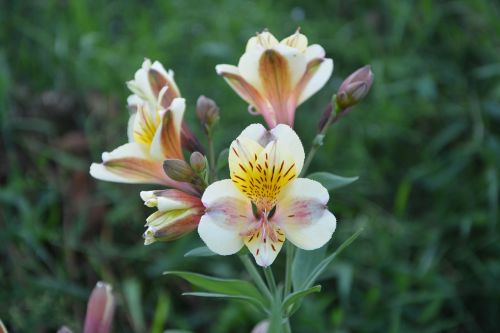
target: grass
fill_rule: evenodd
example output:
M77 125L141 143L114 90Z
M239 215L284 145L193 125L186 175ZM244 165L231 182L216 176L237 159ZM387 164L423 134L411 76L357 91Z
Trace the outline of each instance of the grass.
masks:
M261 317L241 304L207 301L179 296L190 288L178 279L161 276L164 270L193 270L225 276L245 276L237 259L184 259L183 254L200 243L195 234L176 242L143 246L140 237L148 210L142 207L137 186L100 183L88 177L89 162L99 160L100 153L124 143L127 114L124 105L128 93L123 81L130 79L144 57L159 60L176 71L176 80L188 102L187 118L194 124L194 103L201 93L215 99L221 107L221 122L215 143L219 151L247 124L261 120L248 115L244 104L213 71L216 63L236 63L249 36L266 27L278 36L287 36L299 26L312 42L322 44L335 62L335 74L326 87L298 110L296 129L308 147L325 104L347 74L369 62L375 72L375 83L367 101L332 128L310 171L329 170L345 176L361 176L359 181L332 194L332 208L340 220L331 248L335 248L361 225L366 231L326 274L335 279L324 283L322 293L311 297L291 321L295 332L499 332L497 316L500 310L498 212L500 149L500 26L498 5L488 0L344 2L323 1L134 1L51 1L1 2L0 7L0 183L0 315L12 332L52 332L64 324L78 331L82 324L87 296L99 278L113 284L119 298L115 332L161 332L165 327L207 332L248 332ZM283 257L277 263L278 270L284 267Z

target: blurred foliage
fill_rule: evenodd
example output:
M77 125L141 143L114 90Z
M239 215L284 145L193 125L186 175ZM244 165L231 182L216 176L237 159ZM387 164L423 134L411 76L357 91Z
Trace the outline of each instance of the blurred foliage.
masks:
M221 108L221 124L215 140L219 150L223 149L247 124L261 120L246 113L246 106L214 71L216 63L237 63L248 37L266 27L278 36L289 36L299 25L311 42L323 45L336 64L334 76L322 91L298 109L296 124L307 148L313 137L321 112L343 78L357 68L370 62L376 79L368 99L332 128L310 171L332 171L344 176L360 176L360 181L332 193L332 208L340 220L330 248L335 248L363 224L365 231L324 276L334 278L323 285L323 292L309 297L292 321L294 332L499 332L500 295L499 195L500 131L500 12L498 2L486 0L423 1L292 1L185 1L78 1L0 1L0 261L0 314L11 332L53 332L64 324L78 331L82 324L87 296L98 279L112 283L119 298L115 332L161 332L164 328L208 332L247 332L261 319L250 307L237 303L182 297L181 292L191 290L181 279L160 275L165 270L189 270L222 276L246 277L237 258L184 258L182 254L201 244L195 234L176 242L142 246L143 219L153 211L143 208L138 195L139 186L112 184L92 180L88 174L89 163L126 140L126 82L146 57L159 60L176 71L176 80L189 104L187 116L193 124L195 100L201 93L215 99ZM277 273L284 269L283 254L275 265ZM194 125L195 131L202 136L201 127Z

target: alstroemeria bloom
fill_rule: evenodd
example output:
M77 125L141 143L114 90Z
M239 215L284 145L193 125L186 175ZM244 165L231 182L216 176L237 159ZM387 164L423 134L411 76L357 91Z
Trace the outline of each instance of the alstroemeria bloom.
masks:
M150 215L145 222L148 228L144 234L145 246L157 241L167 241L176 239L190 232L196 228L204 211L204 208L199 197L191 195L175 189L167 189L169 190L143 191L140 193L145 205L149 207L157 207L158 211Z
M325 51L321 46L316 44L308 46L308 41L305 35L298 32L279 42L270 32L264 31L248 41L245 52L240 59L237 67L232 65L217 65L216 70L218 74L223 76L229 84L239 95L262 115L270 128L274 127L278 124L286 124L293 127L296 108L323 87L330 77L333 70L333 60L325 57Z
M205 191L202 198L206 211L202 217L198 229L200 237L213 252L223 255L234 254L246 245L255 258L257 263L262 266L272 265L286 238L298 247L307 250L319 248L331 239L336 226L336 217L326 208L329 197L328 191L318 182L304 178L297 178L302 169L304 161L304 151L300 140L295 132L287 125L279 125L268 132L261 124L253 124L246 128L230 147L229 163L231 179L214 182Z

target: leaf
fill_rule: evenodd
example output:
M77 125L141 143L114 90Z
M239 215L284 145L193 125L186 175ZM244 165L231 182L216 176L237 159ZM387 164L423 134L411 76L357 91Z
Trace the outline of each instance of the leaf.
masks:
M223 150L222 150L219 155L217 159L216 168L219 171L225 167L228 163L229 153L229 149L227 148Z
M263 304L265 304L266 300L253 284L252 284L247 281L235 279L229 279L217 278L196 273L177 271L171 271L169 272L164 272L165 275L174 275L183 278L195 286L207 290L211 292L235 296L244 296L253 298L259 301Z
M141 302L141 286L139 282L136 278L130 278L125 281L123 287L125 299L126 299L130 315L132 322L134 332L145 332L145 326L144 313Z
M303 289L310 288L316 280L320 275L337 256L355 240L356 240L363 230L363 228L361 228L351 236L339 246L337 250L327 257L321 261L311 273L303 285Z
M197 292L185 292L181 295L186 296L203 297L212 298L216 298L232 300L238 300L247 302L261 309L265 312L267 311L263 303L256 299L255 298L241 295L231 295L219 293Z
M310 273L324 258L327 250L327 245L326 245L316 250L307 250L297 249L292 266L292 281L294 290L301 290Z
M283 302L282 307L283 311L286 311L288 308L290 306L304 298L306 296L312 293L320 292L321 290L321 285L317 285L310 288L303 290L295 292L287 296Z
M326 172L318 172L308 175L307 178L320 182L328 191L335 189L345 186L357 180L360 177L344 177L330 173Z
M154 314L153 321L150 333L162 333L164 327L167 320L170 309L170 298L164 293L160 291L156 307Z
M208 247L204 246L202 246L193 249L184 254L184 257L204 257L217 255L215 253L211 251Z

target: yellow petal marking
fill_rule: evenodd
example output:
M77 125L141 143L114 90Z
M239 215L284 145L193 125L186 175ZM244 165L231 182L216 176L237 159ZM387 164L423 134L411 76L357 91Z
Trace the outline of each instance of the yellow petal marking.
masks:
M243 138L234 141L231 147L229 163L231 171L231 178L233 182L241 192L249 198L257 207L260 212L270 212L276 204L277 198L282 188L297 176L295 162L282 152L278 153L276 150L276 141L273 141L264 148L255 141Z
M140 143L150 145L153 139L159 123L159 116L158 112L154 112L154 116L146 104L142 104L138 106L137 114L134 121L133 133L134 141Z

